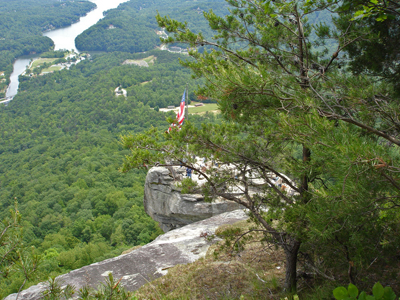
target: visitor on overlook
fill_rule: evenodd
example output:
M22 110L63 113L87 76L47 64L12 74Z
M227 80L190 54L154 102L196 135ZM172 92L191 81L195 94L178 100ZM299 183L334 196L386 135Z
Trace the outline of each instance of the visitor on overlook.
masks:
M192 169L188 167L187 166L186 173L188 178L192 178Z

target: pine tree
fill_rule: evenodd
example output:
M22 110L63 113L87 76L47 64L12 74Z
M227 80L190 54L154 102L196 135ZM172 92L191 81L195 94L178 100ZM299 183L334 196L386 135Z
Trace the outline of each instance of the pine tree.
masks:
M19 282L18 281L19 288L17 298L18 299L20 292L28 281L32 279L39 265L41 257L35 253L34 247L30 248L26 247L23 240L24 229L22 225L21 216L15 203L15 208L10 210L10 215L2 220L0 224L0 287L11 283L10 282L9 278L18 278ZM19 278L9 276L14 273L20 274ZM0 297L4 297L8 295L3 295L0 291Z
M231 8L228 16L220 17L211 12L203 14L216 34L211 40L188 29L186 24L157 15L158 24L174 35L165 42L188 42L193 60L181 62L193 71L195 77L206 78L205 86L199 88L198 94L217 100L226 123L219 125L205 124L199 129L188 123L179 130L162 137L155 128L143 135L122 137L124 146L132 150L132 155L126 158L123 170L164 161L177 161L194 169L208 180L202 191L211 198L220 197L237 202L248 208L253 219L264 228L266 237L272 242L282 247L286 255L285 289L293 294L296 290L297 261L300 251L308 258L307 263L312 269L326 278L335 279L332 275L322 273L315 265L316 257L337 257L336 265L340 271L348 274L350 282L354 281L354 265L367 261L381 249L383 235L389 245L395 244L398 219L396 211L399 188L397 173L399 154L391 145L400 145L397 135L398 129L398 110L395 99L390 97L391 86L378 83L373 78L355 77L341 71L345 66L342 53L350 44L358 42L364 33L350 26L341 31L334 31L326 25L310 25L307 20L317 12L341 8L332 1L267 1L245 1L227 0ZM195 167L193 159L189 153L218 161L219 166L204 173ZM367 247L372 251L361 255L357 247ZM281 187L274 183L276 178L283 181ZM328 42L329 38L335 41L334 48Z

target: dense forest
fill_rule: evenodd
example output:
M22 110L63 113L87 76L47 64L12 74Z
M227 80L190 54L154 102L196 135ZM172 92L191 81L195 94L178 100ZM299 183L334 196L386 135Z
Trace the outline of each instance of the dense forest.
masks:
M208 36L211 36L211 31L208 27L203 17L203 11L207 11L211 9L216 13L222 15L227 13L227 7L225 2L220 0L216 1L176 1L172 3L164 0L160 1L148 1L144 3L137 0L132 0L122 4L117 8L107 12L105 18L78 36L76 40L76 46L79 50L86 51L117 51L140 52L150 50L161 44L156 32L159 28L156 22L155 16L159 10L177 20L189 20L189 26L196 31L201 31Z
M165 0L142 3L133 0L107 12L105 18L81 34L76 40L77 49L84 50L119 51L106 54L95 54L66 70L40 76L21 76L18 95L6 106L0 104L0 219L5 218L16 202L21 213L24 232L24 246L33 246L34 252L42 257L36 278L28 282L24 287L76 268L120 254L124 250L133 246L147 243L161 233L156 224L145 213L142 205L145 170L138 170L123 174L118 170L129 151L123 149L119 141L121 135L140 132L153 126L168 128L166 117L175 115L158 112L157 108L179 104L184 88L188 83L189 99L195 100L194 87L203 81L191 81L191 72L179 64L176 54L153 49L161 43L155 31L160 29L155 20L157 10L178 20L188 20L188 26L196 32L202 31L207 36L211 36L211 31L203 17L203 11L213 9L216 14L223 15L227 13L225 1L170 2ZM5 71L5 79L11 73L13 60L20 55L48 51L54 45L50 39L41 35L43 31L71 24L95 6L88 1L16 0L0 3L0 71ZM0 298L19 289L25 278L20 272L3 273L0 265ZM145 68L123 62L151 57L154 63ZM197 126L202 122L212 123L217 118L212 114L205 117L193 116L190 120ZM119 87L127 89L127 97L115 95L114 90ZM8 85L8 79L0 83L0 92ZM326 17L321 13L312 17L319 20ZM58 54L50 52L46 57Z
M0 73L5 72L4 80L0 82L0 99L4 96L4 90L9 82L8 78L12 71L12 64L16 57L33 53L40 53L48 50L53 46L53 42L50 38L42 36L42 32L48 30L67 26L78 21L80 17L96 7L96 5L86 0L78 1L64 1L62 2L54 0L15 0L11 1L0 1Z
M142 203L144 179L147 171L137 171L124 174L118 171L124 156L128 154L119 143L119 135L131 132L139 132L152 126L167 127L166 114L152 109L144 103L162 106L169 104L178 105L186 83L190 80L190 72L178 64L177 54L156 50L145 54L114 53L94 56L66 70L36 77L22 77L18 95L6 106L0 106L0 205L0 219L4 218L16 200L23 219L25 231L25 244L34 246L42 258L38 280L44 280L51 276L120 254L124 249L149 242L161 233L156 224L145 214ZM0 281L0 297L18 290L24 278L15 274ZM122 63L128 59L139 59L153 54L156 62L147 68ZM115 95L114 89L121 85L128 90L127 98ZM191 120L198 124L206 119L194 116Z

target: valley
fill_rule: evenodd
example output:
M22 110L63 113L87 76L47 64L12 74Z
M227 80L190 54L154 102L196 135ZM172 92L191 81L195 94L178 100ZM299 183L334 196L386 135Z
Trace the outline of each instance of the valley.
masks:
M172 275L154 282L158 287L143 288L137 295L147 299L297 299L341 299L384 295L393 300L400 291L398 283L400 160L399 64L398 59L400 5L395 1L311 1L162 0L138 1L15 0L0 2L0 125L0 293L0 299L47 280L83 267L115 257L133 248L139 253L162 233L159 225L147 214L143 203L145 178L152 166L166 166L151 184L157 194L170 189L186 195L181 199L199 208L198 200L213 201L224 199L246 208L250 222L245 225L195 234L203 246L217 236L224 240L204 261L171 270ZM78 295L85 299L105 297L106 290L128 300L119 284L123 279L111 277L105 270L97 277L108 276L104 290ZM175 166L188 175L174 186L162 186L162 180L172 181ZM235 259L234 268L224 267L226 260L216 268L211 256L216 259L220 253ZM249 261L271 267L270 271L241 263L241 254ZM183 106L182 94L190 111L181 126ZM203 179L201 186L191 179L192 172ZM180 209L170 217L181 224ZM186 276L183 281L170 278L179 273ZM216 167L207 169L200 164L207 161ZM233 279L222 281L231 270ZM170 221L164 227L176 227Z

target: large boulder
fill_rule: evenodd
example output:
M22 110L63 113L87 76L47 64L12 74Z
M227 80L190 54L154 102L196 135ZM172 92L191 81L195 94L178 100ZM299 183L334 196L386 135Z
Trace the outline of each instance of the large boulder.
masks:
M180 176L179 168L152 167L149 171L146 178L144 192L144 206L146 213L159 223L161 228L164 232L190 224L198 221L203 220L222 213L239 209L240 205L232 201L228 201L220 199L216 199L212 203L204 201L204 196L200 194L181 194L180 190L175 186L176 178ZM196 175L193 175L194 180L197 180Z
M77 290L86 285L97 289L102 281L103 282L110 272L116 280L121 280L121 285L130 291L136 290L147 282L162 276L168 272L168 269L178 264L184 264L193 262L204 256L211 245L221 239L218 238L210 239L203 236L212 236L217 228L226 224L232 224L238 221L245 220L247 216L243 210L231 211L172 231L160 236L152 242L129 253L75 270L56 278L63 286L70 285L74 286ZM42 293L46 288L46 284L41 283L21 292L18 299L31 300L41 299ZM15 293L5 298L5 300L14 300L18 297Z

